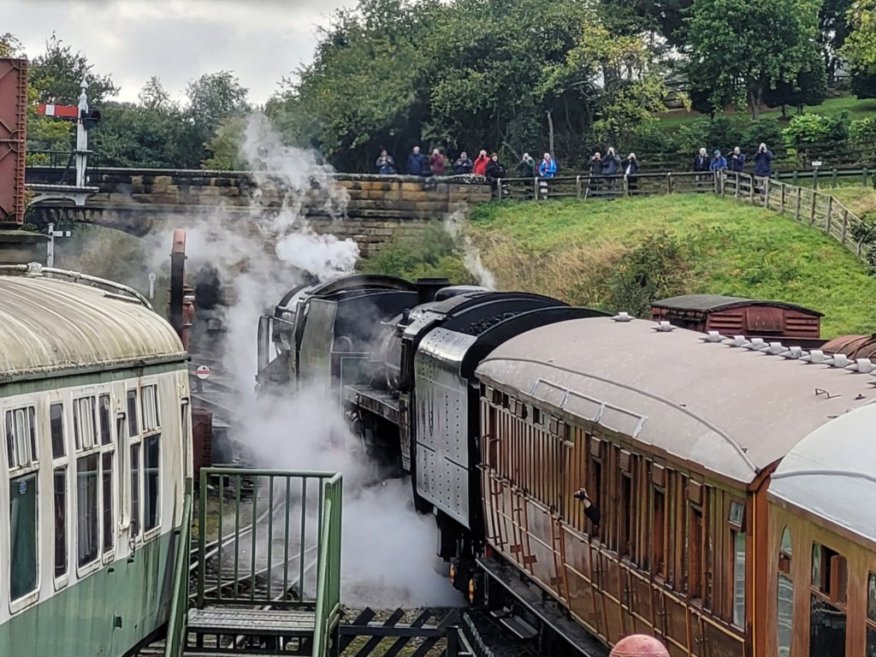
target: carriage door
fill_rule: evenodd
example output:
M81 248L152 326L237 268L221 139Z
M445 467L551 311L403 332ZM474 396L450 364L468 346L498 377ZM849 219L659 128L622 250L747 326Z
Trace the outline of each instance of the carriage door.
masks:
M821 544L813 543L812 554L812 574L810 620L810 657L844 657L846 640L847 565L845 557Z

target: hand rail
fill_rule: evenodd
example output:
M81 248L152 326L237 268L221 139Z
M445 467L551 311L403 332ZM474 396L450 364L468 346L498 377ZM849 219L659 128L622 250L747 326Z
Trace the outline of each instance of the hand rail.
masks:
M316 611L312 657L324 657L328 652L330 644L339 624L340 616L341 538L342 506L342 476L338 474L323 483L323 493L324 501L319 549L320 553L317 582Z
M186 478L183 511L180 527L174 530L176 551L175 558L171 605L168 623L167 636L165 644L164 657L180 657L186 639L188 611L189 587L189 550L191 535L192 515L193 481Z

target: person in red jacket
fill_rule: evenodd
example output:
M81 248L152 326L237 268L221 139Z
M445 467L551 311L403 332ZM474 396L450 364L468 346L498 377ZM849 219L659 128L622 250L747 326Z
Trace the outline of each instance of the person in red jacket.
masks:
M486 150L481 150L479 154L474 163L472 173L475 175L486 176L486 169L490 161L488 156Z

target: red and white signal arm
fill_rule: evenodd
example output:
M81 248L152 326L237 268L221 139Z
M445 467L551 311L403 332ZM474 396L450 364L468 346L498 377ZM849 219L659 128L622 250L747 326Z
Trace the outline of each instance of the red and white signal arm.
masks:
M201 380L205 380L209 378L211 371L209 367L205 365L201 365L196 369L195 374L197 378Z
M78 119L79 115L79 108L76 106L67 105L45 104L38 104L37 109L38 113L45 116L50 117L69 119Z

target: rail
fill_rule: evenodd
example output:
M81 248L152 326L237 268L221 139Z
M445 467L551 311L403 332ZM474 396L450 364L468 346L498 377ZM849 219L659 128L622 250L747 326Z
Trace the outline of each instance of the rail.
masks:
M720 194L769 209L783 215L792 215L796 220L821 230L832 237L855 254L858 258L865 259L864 244L868 231L866 223L851 211L832 195L820 192L816 189L785 183L769 178L762 178L742 173L732 173L722 177L718 185Z
M559 176L552 178L502 178L495 181L494 196L501 200L543 200L563 198L574 198L579 200L616 198L624 196L639 196L678 193L714 193L716 189L716 181L712 173L676 172L644 172L633 176L617 175L597 175Z
M332 473L298 472L211 467L201 468L196 606L201 610L207 605L251 605L264 602L279 610L317 604L317 578L323 546L319 542L324 529L324 508L328 491L321 485L337 476ZM219 539L210 543L209 548L217 567L210 581L207 576L208 543L207 536L214 527ZM276 593L294 591L277 599Z
M174 531L176 551L175 556L174 575L171 604L164 653L164 657L177 657L181 654L186 638L189 595L189 575L188 562L192 520L192 479L187 479L185 483L185 492L182 517L180 527Z
M341 533L342 478L339 473L322 484L322 497L324 501L320 539L320 551L318 571L315 627L312 657L320 657L326 653L340 621L340 567Z

